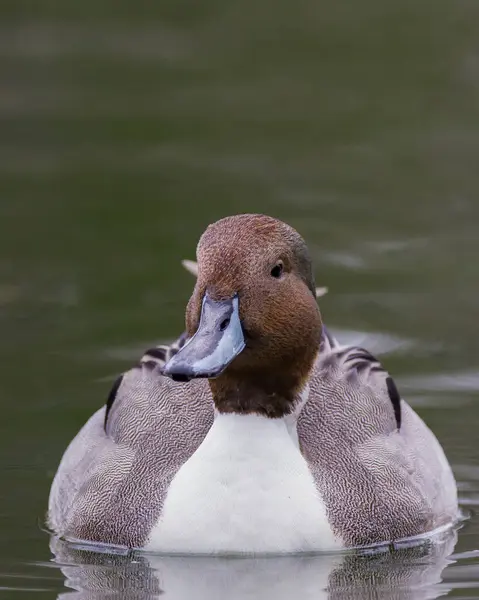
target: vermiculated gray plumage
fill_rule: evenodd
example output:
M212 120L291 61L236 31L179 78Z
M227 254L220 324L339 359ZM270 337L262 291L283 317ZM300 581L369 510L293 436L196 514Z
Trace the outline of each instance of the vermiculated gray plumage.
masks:
M310 395L299 416L297 425L300 447L312 473L319 492L324 500L332 529L349 546L367 545L418 535L454 521L457 517L457 495L453 475L441 447L433 434L406 402L393 397L389 375L375 358L357 347L342 348L325 329L319 354L310 377ZM160 517L168 486L176 473L201 444L213 421L214 413L208 381L199 379L186 384L173 382L160 374L163 363L185 340L183 335L177 344L146 353L139 365L124 374L112 400L105 424L105 406L96 412L81 430L65 452L52 486L49 504L49 525L56 533L73 538L137 547L144 545L154 524Z

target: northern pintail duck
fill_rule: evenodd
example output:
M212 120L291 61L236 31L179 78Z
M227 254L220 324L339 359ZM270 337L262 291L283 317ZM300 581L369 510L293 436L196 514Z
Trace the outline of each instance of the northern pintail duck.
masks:
M105 405L90 418L66 450L52 485L49 502L49 525L59 536L168 553L290 553L372 545L422 535L452 524L458 516L457 491L451 468L435 435L400 396L394 381L376 358L362 348L340 346L321 323L311 262L305 242L291 226L265 215L240 215L222 219L207 228L197 247L197 281L186 311L186 332L174 346L151 348L138 365L118 378Z

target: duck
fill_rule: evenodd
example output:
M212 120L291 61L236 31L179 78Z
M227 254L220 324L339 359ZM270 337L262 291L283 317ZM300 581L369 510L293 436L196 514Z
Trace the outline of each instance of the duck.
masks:
M263 214L241 214L223 218L208 226L197 244L196 261L184 264L197 278L185 313L186 330L175 343L150 348L136 365L117 378L104 406L92 415L66 449L50 489L47 522L53 534L67 540L137 549L162 554L243 555L295 554L361 548L425 538L455 525L459 517L457 489L452 469L436 436L401 396L391 375L372 354L362 347L341 345L323 324L317 298L326 290L317 290L307 243L291 225Z

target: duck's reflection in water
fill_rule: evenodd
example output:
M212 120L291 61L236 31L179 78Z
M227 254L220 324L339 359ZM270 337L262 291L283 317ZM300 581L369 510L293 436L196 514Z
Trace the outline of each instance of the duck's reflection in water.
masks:
M448 557L453 551L457 538L457 531L450 531L413 547L364 553L327 554L312 556L297 556L262 558L166 557L132 553L116 554L95 551L52 538L51 549L66 579L65 584L70 590L58 595L63 600L98 600L108 598L131 600L161 598L165 600L237 600L252 599L279 600L327 600L363 600L374 598L386 598L396 600L427 600L445 595L451 590L441 582L441 573L449 562Z

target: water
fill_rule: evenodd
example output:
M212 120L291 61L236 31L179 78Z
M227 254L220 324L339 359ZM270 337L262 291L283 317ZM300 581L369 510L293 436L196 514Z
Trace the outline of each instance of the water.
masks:
M202 2L164 0L160 3L52 0L35 4L6 0L0 6L0 352L0 395L3 417L0 422L0 590L4 598L101 598L108 592L123 598L153 598L163 589L166 598L280 598L479 597L479 377L478 312L479 200L479 43L477 39L478 5L468 0L340 3L206 0ZM437 434L455 468L462 508L472 514L459 531L430 546L363 557L309 557L262 561L167 559L104 555L54 544L42 528L50 484L63 449L86 419L104 401L115 374L129 367L152 343L174 337L182 330L184 309L193 281L180 267L181 258L193 258L196 241L207 224L224 215L247 211L265 212L287 220L307 238L316 263L317 283L331 290L320 302L325 320L342 341L359 340L384 360L403 394Z

